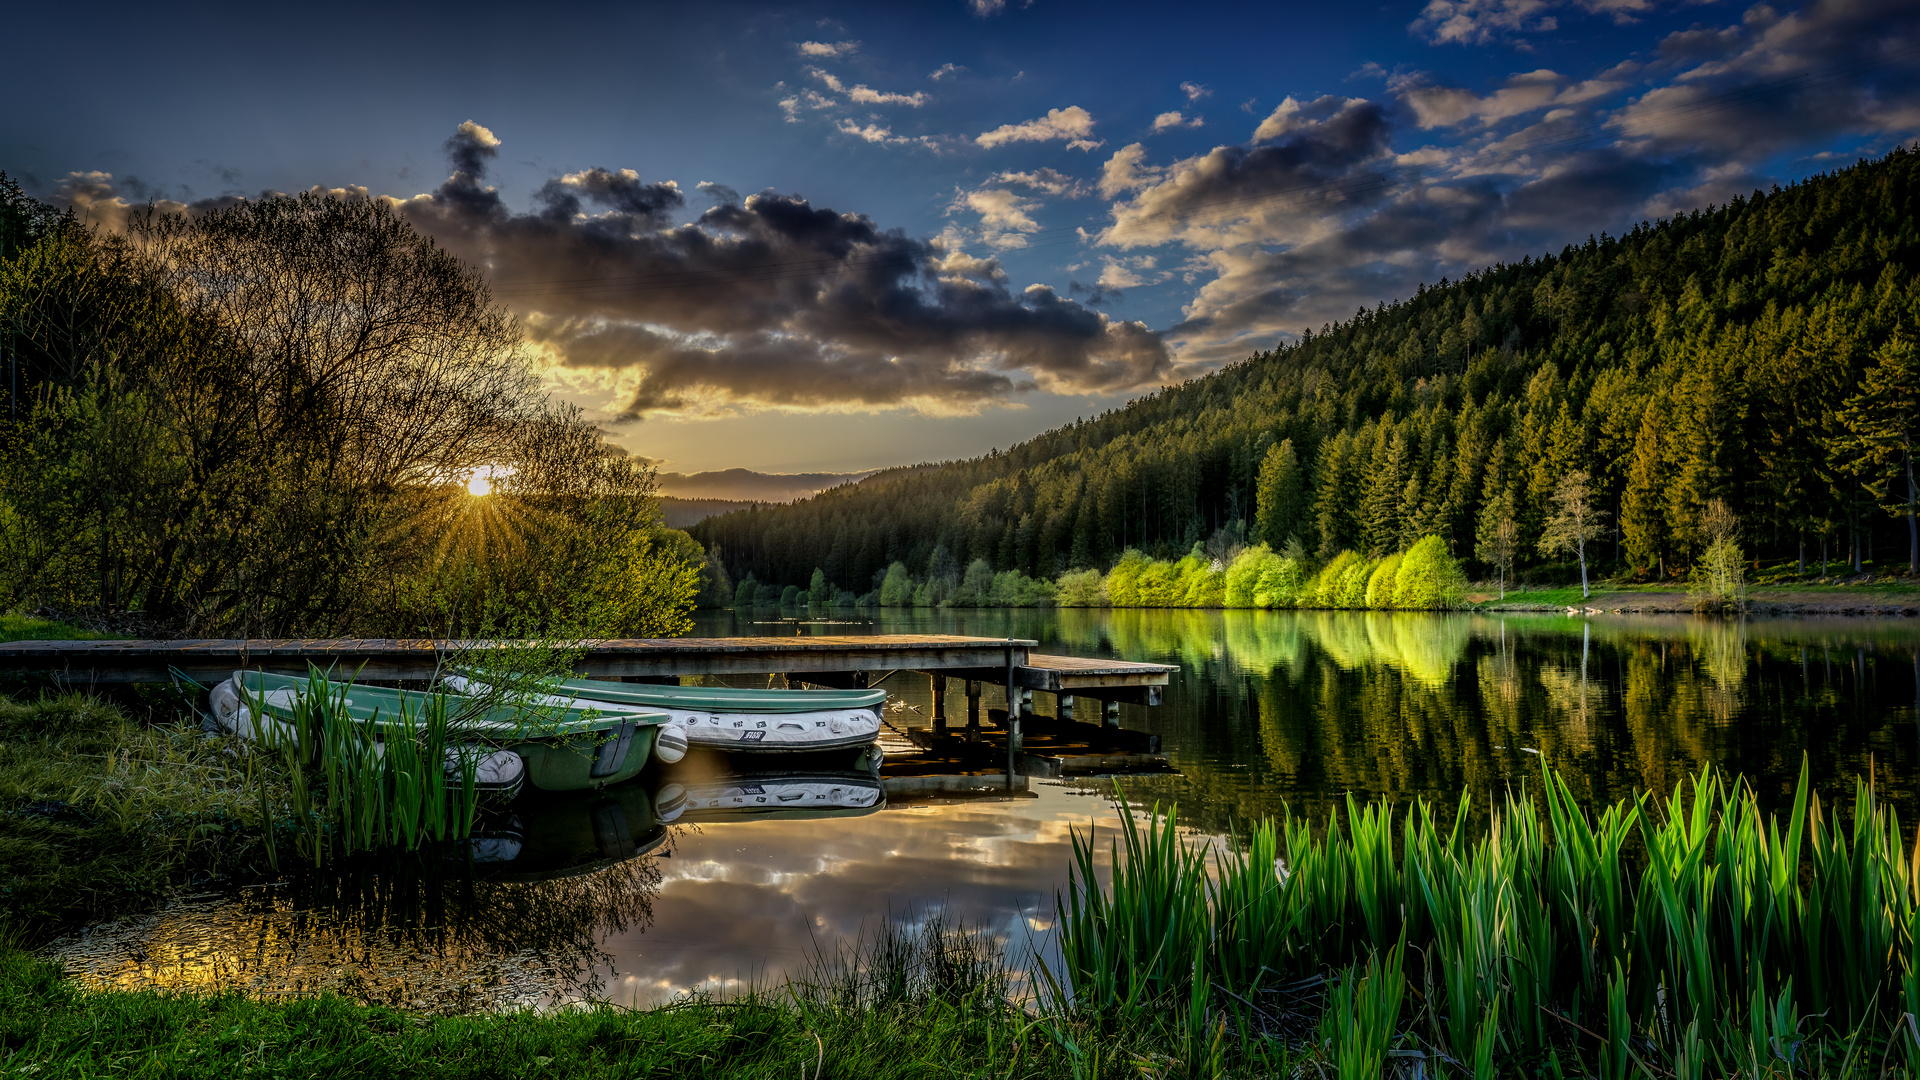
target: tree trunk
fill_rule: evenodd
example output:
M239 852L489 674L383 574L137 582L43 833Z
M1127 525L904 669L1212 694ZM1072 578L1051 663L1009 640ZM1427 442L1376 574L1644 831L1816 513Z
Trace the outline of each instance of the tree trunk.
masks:
M1905 453L1906 474L1908 493L1907 515L1909 527L1910 547L1910 575L1920 576L1920 524L1916 523L1915 505L1916 497L1912 452L1910 446Z
M1798 575L1804 577L1806 573L1806 547L1804 529L1798 531Z
M1588 583L1587 566L1584 553L1584 543L1579 543L1577 549L1581 571L1581 579L1583 599L1590 599L1590 593Z

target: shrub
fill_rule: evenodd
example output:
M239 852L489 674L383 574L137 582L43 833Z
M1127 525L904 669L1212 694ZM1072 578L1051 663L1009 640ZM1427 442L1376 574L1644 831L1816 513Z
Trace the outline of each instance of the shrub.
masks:
M1340 553L1317 573L1305 587L1300 602L1303 606L1326 607L1336 607L1339 583L1348 570L1361 560L1355 552L1348 550Z
M1302 589L1299 563L1292 559L1274 559L1272 565L1262 572L1254 596L1256 606L1266 608L1291 607L1300 602Z
M883 606L893 607L906 606L913 602L913 583L905 563L896 561L891 564L887 570L879 591L879 603ZM816 576L824 580L823 576L816 572Z
M1117 607L1140 606L1139 579L1142 573L1150 565L1150 560L1136 549L1127 549L1107 576L1107 592L1111 605Z
M1108 605L1107 580L1097 569L1087 569L1062 574L1056 582L1055 604L1064 607L1100 607Z
M1377 609L1394 607L1396 574L1402 563L1403 555L1395 553L1381 560L1369 578L1365 596L1365 607Z
M1366 601L1366 589L1377 561L1355 559L1340 577L1336 585L1333 606L1345 609L1364 608Z
M1440 537L1429 535L1414 544L1401 561L1393 590L1393 606L1403 609L1435 609L1456 607L1460 604L1466 588L1465 574Z
M1263 574L1278 565L1280 560L1265 543L1243 550L1224 572L1223 606L1238 608L1264 605L1256 604L1255 596Z
M1745 608L1746 586L1744 575L1744 555L1739 545L1729 537L1723 537L1710 545L1693 567L1689 577L1688 592L1697 611L1715 610L1736 611Z

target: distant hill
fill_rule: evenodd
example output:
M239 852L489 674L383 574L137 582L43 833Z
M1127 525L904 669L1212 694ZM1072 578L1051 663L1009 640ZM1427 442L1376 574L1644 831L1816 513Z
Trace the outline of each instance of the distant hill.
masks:
M1322 558L1346 549L1379 554L1438 533L1457 556L1473 561L1483 534L1503 515L1518 523L1520 563L1536 562L1549 501L1563 476L1585 470L1613 529L1595 553L1608 569L1671 577L1703 550L1702 518L1713 499L1729 504L1748 550L1775 557L1889 553L1906 565L1908 485L1900 448L1869 432L1874 409L1890 418L1920 395L1920 154L1902 148L1881 159L1738 200L1432 286L1226 368L983 458L887 471L795 504L738 510L700 522L695 538L722 546L732 577L805 586L817 566L837 585L862 593L896 560L918 578L983 561L1045 578L1071 568L1108 567L1129 547L1164 558L1202 541L1298 541Z
M736 468L690 474L662 473L656 479L662 495L688 500L725 500L781 503L809 497L818 492L870 476L873 472L771 474Z
M712 516L749 508L758 504L752 501L712 499L683 499L663 495L659 500L666 526L670 528L687 529Z

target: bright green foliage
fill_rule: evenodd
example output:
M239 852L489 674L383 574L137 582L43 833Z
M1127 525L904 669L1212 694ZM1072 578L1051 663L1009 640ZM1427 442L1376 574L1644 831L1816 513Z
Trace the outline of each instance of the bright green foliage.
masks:
M1431 610L1457 607L1462 601L1467 583L1464 573L1448 551L1444 541L1439 536L1427 536L1416 543L1405 555L1396 577L1392 606L1403 609Z
M1732 538L1722 538L1710 545L1691 571L1688 583L1689 596L1698 610L1735 611L1743 609L1746 601L1745 557L1738 544Z
M1390 608L1394 606L1396 575L1402 563L1403 556L1397 553L1381 559L1370 574L1366 588L1364 606L1375 609Z
M1279 564L1280 558L1263 543L1243 550L1226 570L1222 601L1224 607L1241 608L1269 605L1257 604L1254 599L1263 573Z
M1476 1075L1700 1076L1709 1055L1722 1064L1711 1075L1844 1075L1862 1062L1916 1061L1906 1017L1920 991L1920 886L1906 829L1862 780L1845 816L1821 807L1804 770L1787 814L1766 815L1753 789L1703 771L1662 800L1640 795L1587 813L1558 774L1544 769L1536 794L1512 793L1478 813L1464 799L1445 828L1424 800L1397 814L1387 802L1349 803L1322 823L1290 817L1260 824L1240 843L1217 849L1209 866L1201 848L1177 840L1170 810L1140 825L1127 813L1109 887L1102 886L1084 841L1062 903L1062 953L1074 991L1090 1009L1120 1015L1190 1009L1191 997L1204 993L1218 1010L1332 972L1322 1031L1340 1075L1381 1076L1379 1057L1391 1045L1474 1065ZM1401 980L1420 991L1419 1009L1402 1009Z
M1054 602L1055 590L1054 584L1043 579L1033 579L1017 571L1003 571L993 576L984 600L984 605L1006 607L1033 607L1050 605Z
M905 563L895 562L889 566L879 590L879 602L881 606L891 607L910 606L913 600L913 584ZM824 585L824 574L816 570L816 576L820 577Z
M275 723L260 723L258 745L287 776L287 797L283 804L269 787L259 787L261 820L279 822L285 816L299 860L318 866L333 856L393 849L415 851L424 844L466 838L475 823L479 798L474 779L480 748L462 744L455 729L452 703L437 693L421 713L387 717L385 732L352 716L346 706L353 684L328 680L324 672L310 668L306 689L294 700L290 731ZM267 831L267 855L276 870L281 868L275 828ZM449 777L446 762L459 761L459 774Z
M1150 560L1137 550L1129 549L1120 558L1107 575L1109 602L1116 607L1128 607L1143 606L1139 585L1140 577L1148 567Z
M1169 561L1237 520L1249 539L1280 549L1288 445L1305 484L1296 529L1305 548L1325 560L1348 548L1376 558L1438 534L1480 580L1498 576L1480 554L1490 525L1509 517L1517 570L1552 559L1539 549L1557 479L1575 470L1590 474L1593 505L1621 527L1585 550L1592 570L1681 577L1708 545L1694 530L1702 507L1719 497L1751 524L1747 549L1768 559L1848 545L1854 529L1872 529L1874 554L1906 564L1906 526L1881 511L1905 507L1904 470L1884 459L1867 474L1851 473L1852 452L1829 444L1848 405L1897 334L1920 329L1920 153L1902 148L1881 159L1812 179L1443 283L1228 367L985 457L880 475L801 503L710 518L694 531L764 578L800 580L836 546L849 564L844 580L863 580L896 556L918 570L937 548L1042 578L1072 567L1109 567L1129 548Z
M1300 605L1306 607L1330 608L1339 606L1338 601L1340 584L1352 569L1361 562L1359 555L1351 550L1338 552L1304 587Z
M760 584L750 575L740 581L736 589L734 600L734 607L751 607L755 602Z
M1300 561L1290 558L1281 558L1272 562L1262 570L1253 595L1253 606L1267 608L1282 608L1295 606L1300 602L1301 590Z
M1367 606L1367 587L1378 564L1377 560L1355 559L1334 585L1331 606L1346 609L1359 609Z
M809 581L808 594L808 602L815 604L830 604L837 590L831 585L822 569L816 567ZM896 562L893 566L899 567L904 576L905 567ZM889 578L893 577L893 567L889 567ZM887 602L884 596L886 587L883 585L883 604Z
M1062 607L1102 607L1108 604L1107 586L1105 578L1098 570L1088 569L1064 574L1056 582L1055 604Z

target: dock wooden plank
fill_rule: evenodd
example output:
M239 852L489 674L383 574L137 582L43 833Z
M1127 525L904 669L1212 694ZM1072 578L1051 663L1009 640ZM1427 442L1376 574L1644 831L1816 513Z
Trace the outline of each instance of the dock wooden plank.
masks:
M48 672L70 683L166 682L170 666L195 677L221 677L240 667L299 673L310 663L359 673L362 678L390 680L428 679L452 658L484 650L488 643L411 639L200 639L192 640L44 641L0 643L0 670ZM587 641L579 670L592 677L748 674L980 668L997 671L1004 681L1007 662L1024 666L1036 641L936 635L825 636L641 639Z

